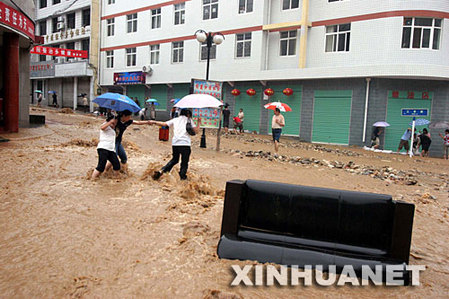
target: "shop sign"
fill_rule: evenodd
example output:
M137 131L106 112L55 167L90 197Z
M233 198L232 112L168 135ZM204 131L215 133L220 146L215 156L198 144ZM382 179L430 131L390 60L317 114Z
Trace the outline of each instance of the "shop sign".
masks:
M114 84L145 84L146 80L146 74L142 72L121 72L119 73L114 73Z
M30 66L30 77L32 78L53 77L55 76L55 71L54 62L52 61L45 61L47 62L33 63Z
M35 37L34 33L35 31L35 26L33 21L26 16L20 12L0 1L0 23L4 24L10 27L15 29L24 34L32 40L34 41Z
M404 116L428 116L428 109L418 109L414 108L416 109L401 109L401 115Z
M76 58L88 58L88 52L89 51L58 48L47 47L43 46L34 46L30 53L34 54L45 55Z
M202 109L193 109L193 117L197 124L197 118L200 117L201 121L200 127L207 128L218 128L219 125L220 113L219 109L207 108ZM208 94L216 98L221 101L222 95L222 82L201 80L192 79L193 93L202 94Z

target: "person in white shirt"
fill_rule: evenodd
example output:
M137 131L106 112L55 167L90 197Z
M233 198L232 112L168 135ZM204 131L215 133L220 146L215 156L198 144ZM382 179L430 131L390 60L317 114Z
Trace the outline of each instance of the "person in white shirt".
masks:
M195 133L198 133L199 129L194 123L191 118L193 113L188 109L184 109L180 111L180 116L165 122L155 121L150 121L150 124L154 124L160 126L166 126L173 127L172 147L172 151L173 155L171 160L159 171L155 171L153 175L153 180L158 180L164 172L170 172L171 170L179 161L181 155L181 165L179 174L182 181L183 180L187 179L187 172L189 159L191 152L191 140L186 128L187 123L190 122ZM199 123L201 121L199 118Z
M120 163L117 156L115 152L115 140L116 136L115 127L117 123L117 119L112 116L105 122L101 126L99 142L97 146L98 158L98 165L94 170L91 177L94 179L98 178L101 173L104 172L106 166L107 160L111 163L114 171L118 172L120 169Z
M280 112L280 108L276 108L272 119L272 135L276 153L278 152L279 142L282 131L282 129L285 125L285 120L283 116Z

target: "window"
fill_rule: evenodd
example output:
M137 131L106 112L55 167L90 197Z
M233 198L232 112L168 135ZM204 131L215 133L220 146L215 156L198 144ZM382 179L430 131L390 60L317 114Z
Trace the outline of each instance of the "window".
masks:
M89 46L90 44L89 39L83 39L81 42L81 49L85 51L89 51Z
M151 10L152 19L152 23L151 28L153 29L162 27L161 26L161 8L157 8L159 9L155 9Z
M54 33L58 31L57 26L58 22L58 18L56 17L54 18L52 18L52 33Z
M115 19L113 18L109 19L107 19L107 36L114 36L115 23Z
M240 58L241 57L250 57L251 55L251 38L252 34L250 33L245 33L241 34L236 34L236 57Z
M159 64L160 49L160 45L159 44L157 45L151 45L150 48L150 64Z
M75 27L75 13L71 13L66 15L67 21L67 29L74 29Z
M253 11L253 0L239 0L239 14L249 13Z
M108 0L108 5L115 4L115 0Z
M46 20L39 22L39 35L42 36L47 34L47 24Z
M47 7L47 0L40 0L39 4L39 8L43 8Z
M326 26L326 45L325 52L332 52L349 51L350 39L350 34L351 24L349 23L347 24Z
M39 55L39 62L47 61L46 60L46 55Z
M74 42L70 42L66 44L66 49L73 49L71 50L75 49L75 44ZM66 61L70 60L68 59L72 59L74 58L66 57Z
M218 0L203 0L203 20L212 19L214 19L218 17Z
M200 60L207 60L207 54L208 50L207 47L207 42L205 42L201 44L201 49ZM216 45L214 44L213 43L210 49L210 59L216 59Z
M294 9L299 7L299 0L283 0L283 4L282 9L285 10Z
M114 68L114 51L106 51L106 68Z
M185 3L181 3L179 4L175 4L174 7L174 23L175 25L184 24L185 22Z
M137 30L137 13L135 13L133 14L127 15L127 32L129 33L138 31Z
M62 1L60 0L53 0L53 5L58 4Z
M126 56L127 66L136 66L136 48L130 48L126 49Z
M51 47L56 48L60 48L60 45L56 44L52 45L51 46ZM57 56L50 56L51 58L51 60L55 61L57 58Z
M86 9L82 11L82 26L90 26L90 9Z
M296 55L296 44L297 30L292 30L294 31L290 31L280 32L280 56L291 56Z
M182 42L173 42L172 45L172 63L178 63L183 62L183 49L184 43Z
M422 48L438 50L439 49L442 24L442 19L422 18L409 18L404 18L402 40L402 48Z

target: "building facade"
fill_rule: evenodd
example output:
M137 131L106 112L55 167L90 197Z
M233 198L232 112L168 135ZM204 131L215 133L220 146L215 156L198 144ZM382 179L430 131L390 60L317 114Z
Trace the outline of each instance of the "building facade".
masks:
M36 34L43 39L43 46L50 48L60 48L62 53L69 50L79 50L88 51L87 58L82 58L47 55L32 54L32 62L30 68L30 74L33 90L42 91L43 97L42 105L53 105L53 94L56 94L56 100L59 107L69 107L76 109L83 104L81 95L86 95L89 99L93 99L97 93L98 56L99 32L99 0L36 0ZM34 93L33 103L36 103L38 94ZM92 102L89 100L89 107L83 107L92 110Z
M147 97L158 99L161 112L170 109L170 99L188 94L191 78L205 79L207 48L195 39L197 29L225 35L224 43L211 47L210 73L209 79L224 82L224 101L230 105L233 115L241 108L245 111L245 129L263 134L270 133L271 113L262 107L269 101L281 101L289 104L294 111L285 114L287 124L283 133L312 142L363 146L369 144L373 123L383 120L391 123L380 140L385 149L395 150L413 115L433 121L449 120L449 2L444 0L434 1L402 0L394 1L385 0L377 1L375 7L370 0L351 1L323 0L225 0L145 1L102 0L101 16L100 84L104 90L122 92L142 102ZM430 155L439 155L442 149L435 138ZM274 95L266 96L263 91L268 88L273 89ZM232 89L240 89L239 97L231 94ZM288 96L282 92L288 87L293 92ZM255 95L247 95L247 89L255 89ZM139 80L121 80L138 76Z
M29 124L29 109L28 105L31 91L29 81L29 66L30 60L29 49L32 45L35 39L34 32L34 4L32 0L13 1L3 0L0 3L0 56L4 58L0 60L0 132L18 132L19 128Z

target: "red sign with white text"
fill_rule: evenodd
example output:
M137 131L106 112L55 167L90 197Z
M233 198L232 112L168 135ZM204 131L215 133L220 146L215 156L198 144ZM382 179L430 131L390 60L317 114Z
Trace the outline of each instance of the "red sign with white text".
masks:
M88 52L89 51L68 49L56 48L41 46L35 46L31 51L30 53L35 54L43 55L58 56L66 57L81 58L88 58Z
M0 1L0 22L21 32L30 38L34 41L35 37L34 33L35 31L35 26L32 20L20 12Z

